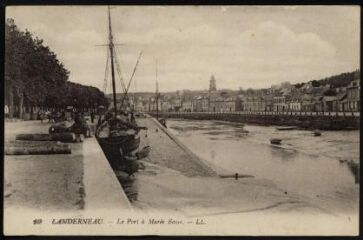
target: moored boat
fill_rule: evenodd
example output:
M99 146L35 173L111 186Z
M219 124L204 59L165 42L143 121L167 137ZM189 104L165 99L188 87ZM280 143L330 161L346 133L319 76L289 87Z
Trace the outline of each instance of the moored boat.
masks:
M313 134L313 136L321 136L321 132L319 131L315 131L311 134Z
M282 140L283 139L274 138L272 139L270 139L270 143L276 145L280 145Z
M276 129L280 131L294 130L298 128L295 126L287 126L285 127L277 127Z
M114 51L114 47L111 23L110 8L108 8L109 34L109 43L108 45L110 54L113 101L113 108L106 114L101 116L98 123L95 135L107 159L114 170L119 170L124 171L129 174L131 174L137 170L135 162L137 158L133 158L140 145L140 138L139 133L141 129L145 129L147 128L138 126L133 115L133 110L128 108L127 103L125 103L128 91L140 59L141 53L138 58L127 87L126 87L124 83L122 85L124 92L120 107L117 105L115 83L115 73L114 64L118 64L117 58L114 63L114 58L116 58ZM132 164L130 163L130 159L135 159Z

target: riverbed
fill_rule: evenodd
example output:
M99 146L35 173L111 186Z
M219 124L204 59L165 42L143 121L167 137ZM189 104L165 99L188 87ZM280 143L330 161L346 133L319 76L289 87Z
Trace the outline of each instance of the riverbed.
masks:
M359 194L359 186L355 181L355 176L346 163L351 160L358 165L359 159L359 131L322 131L320 137L314 137L311 131L301 130L279 131L274 126L259 126L208 120L202 121L168 119L167 124L169 130L173 132L177 138L201 158L212 165L219 174L236 173L252 175L259 179L265 179L271 181L282 189L326 202L327 199L334 210L351 212L358 210ZM283 139L281 145L275 147L269 143L271 138Z

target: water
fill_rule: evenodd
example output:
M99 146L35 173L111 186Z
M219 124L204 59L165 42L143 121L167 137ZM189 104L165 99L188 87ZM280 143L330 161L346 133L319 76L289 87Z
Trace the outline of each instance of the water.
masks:
M267 126L241 125L243 124L213 121L176 120L168 119L167 124L168 128L188 147L200 157L216 166L219 173L231 173L250 174L256 177L273 181L278 187L307 195L314 195L331 192L335 192L355 184L354 176L346 164L338 160L352 160L359 163L359 131L322 131L322 137L313 137L311 131L300 130L284 131L277 131L275 127ZM283 140L281 146L274 146L270 144L270 138L279 138Z

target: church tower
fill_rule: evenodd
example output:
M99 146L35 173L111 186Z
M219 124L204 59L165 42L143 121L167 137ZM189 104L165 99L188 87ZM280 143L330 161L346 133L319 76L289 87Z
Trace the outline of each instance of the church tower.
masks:
M209 89L210 92L218 90L216 88L216 81L214 75L212 75L210 80Z

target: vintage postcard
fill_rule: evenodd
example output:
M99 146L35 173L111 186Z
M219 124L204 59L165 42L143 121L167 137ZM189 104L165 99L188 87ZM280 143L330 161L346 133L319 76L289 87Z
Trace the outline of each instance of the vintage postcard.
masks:
M247 235L263 236L284 235L359 235L360 132L360 6L86 6L6 6L5 36L4 175L4 235L205 235L224 236Z

